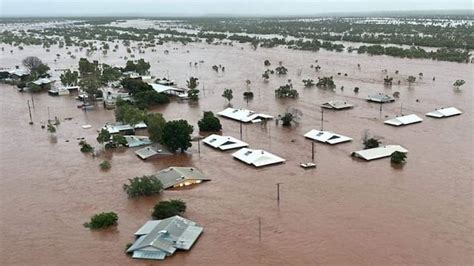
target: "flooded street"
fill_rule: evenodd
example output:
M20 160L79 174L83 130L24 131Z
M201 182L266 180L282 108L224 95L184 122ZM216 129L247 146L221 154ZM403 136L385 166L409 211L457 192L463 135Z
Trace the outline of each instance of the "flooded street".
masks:
M158 78L168 75L183 87L190 76L199 77L201 94L198 105L174 101L153 111L162 112L167 120L183 118L195 126L194 134L198 134L197 122L205 111L219 112L227 106L222 94L225 88L234 90L233 106L278 116L291 106L302 110L303 116L297 127L283 128L270 120L266 126L251 124L243 126L243 140L256 149L264 149L286 159L285 164L258 169L246 165L232 158L231 152L221 152L201 144L200 155L195 142L189 153L145 162L136 157L132 148L108 154L113 168L104 173L98 166L103 159L81 154L77 138L83 137L98 150L97 131L106 122L114 120L114 112L98 106L95 110L84 112L76 107L79 103L72 96L52 97L46 94L21 93L11 86L0 83L0 143L0 264L5 265L160 265L275 265L360 264L387 265L412 264L441 265L471 265L473 257L473 100L474 65L321 51L316 53L278 48L253 50L246 46L213 46L195 43L186 45L166 44L135 58L144 58L151 63L151 73ZM203 226L204 232L190 252L179 252L162 262L133 260L124 253L125 245L133 240L133 233L151 218L151 210L160 199L183 199L187 205L185 216ZM190 189L166 191L159 197L129 200L121 187L129 178L150 174L169 166L195 166L213 180ZM311 142L302 136L310 130L320 128L320 103L333 99L346 100L356 104L350 111L324 111L324 129L354 138L353 142L332 146L315 143L317 169L303 170L298 163L311 161ZM392 168L389 159L366 162L351 158L350 153L363 148L361 140L366 129L373 135L382 137L382 144L399 144L410 150L404 168ZM66 58L66 50L53 47L49 53L34 45L23 50L7 47L1 54L1 66L9 68L19 64L27 56L37 56L53 69L77 67L77 60L86 54L75 53L78 59ZM103 211L114 211L119 215L118 227L103 231L92 231L82 226L92 215ZM384 125L383 121L400 113L401 102L404 114L414 113L423 118L423 123L399 128ZM301 79L334 76L337 87L335 91L303 87ZM378 104L365 102L366 95L381 92L391 94L400 91L400 97L395 103L385 104L380 115ZM280 100L275 98L273 91L289 79L300 93L299 99ZM268 84L262 81L265 58L271 61L273 70L281 60L290 72L285 76L272 75ZM442 106L453 106L463 111L461 116L440 120L423 115ZM125 65L123 45L118 52L99 57L97 53L89 58L113 65ZM55 142L40 125L48 120L48 106L51 117L58 116L61 121ZM239 123L222 118L223 134L239 137ZM242 96L248 78L255 96L247 105ZM384 87L382 69L386 69L395 82L391 89ZM33 125L29 125L27 101L34 97ZM467 83L458 91L452 88L452 82L463 78ZM282 183L280 205L276 199L276 183ZM416 83L409 88L406 79L410 74L417 77ZM210 67L221 64L226 71L217 73ZM261 241L258 229L258 218L262 221ZM317 74L310 64L322 66ZM204 60L197 68L188 64ZM92 129L81 129L84 124L92 124ZM360 88L358 95L353 92L355 86ZM60 72L50 71L57 79ZM54 62L57 52L63 56ZM425 78L417 79L421 71Z

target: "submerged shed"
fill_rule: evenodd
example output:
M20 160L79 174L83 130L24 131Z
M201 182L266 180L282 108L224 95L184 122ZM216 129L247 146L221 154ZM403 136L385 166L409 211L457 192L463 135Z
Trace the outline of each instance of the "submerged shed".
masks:
M205 181L209 181L210 179L206 177L203 173L196 169L192 167L169 167L154 174L162 183L164 189L180 187L188 186L190 185L203 183L201 182Z
M350 141L353 139L352 138L338 134L328 131L321 131L313 129L305 134L305 137L319 142L331 144L332 145Z
M203 227L199 226L194 222L180 216L174 216L161 220L154 220L146 222L135 234L137 239L130 248L127 249L127 253L132 253L132 257L138 259L146 259L163 260L168 256L173 255L178 250L189 250L191 248L203 231Z
M426 113L426 116L437 118L442 118L454 116L462 114L462 112L456 108L454 107L445 107L447 108L443 108L435 109L434 111Z
M391 156L393 152L399 151L397 152L407 153L408 151L403 147L399 145L386 145L380 147L353 152L353 156L367 160L373 160Z
M215 134L213 134L201 140L204 142L204 143L214 148L222 150L227 150L240 148L249 146L248 145L248 144L240 140L230 136L223 136Z
M247 148L243 148L232 154L233 157L245 163L250 165L254 165L256 167L260 167L269 165L282 163L285 162L285 159L263 150L255 150Z
M340 110L352 108L355 106L353 104L346 101L335 100L333 101L326 102L322 104L321 103L321 107L328 109L339 110Z
M416 123L419 123L423 121L423 119L422 119L415 114L411 114L409 115L408 115L396 117L395 118L384 121L384 123L389 125L396 126L403 126Z
M394 102L395 100L396 99L391 96L387 95L388 94L378 93L380 94L370 95L367 97L367 101L369 101L379 103L385 103Z

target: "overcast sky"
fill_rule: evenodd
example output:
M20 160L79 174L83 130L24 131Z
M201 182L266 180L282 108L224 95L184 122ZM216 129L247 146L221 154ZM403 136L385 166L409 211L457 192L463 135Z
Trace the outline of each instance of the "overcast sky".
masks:
M0 16L60 16L95 15L176 15L189 16L218 15L315 15L323 13L342 12L402 11L421 10L469 10L473 10L473 0L368 0L364 1L352 0L0 0Z

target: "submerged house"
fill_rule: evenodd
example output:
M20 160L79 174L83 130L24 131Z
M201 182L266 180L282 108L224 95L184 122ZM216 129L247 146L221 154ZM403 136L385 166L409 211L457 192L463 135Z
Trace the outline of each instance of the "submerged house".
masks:
M352 108L355 106L353 104L345 101L336 100L332 101L326 102L322 104L321 103L321 107L328 109L339 110L340 110Z
M18 79L22 80L30 75L30 71L27 69L17 67L13 69L8 71L9 74L11 79L18 80Z
M273 119L273 116L265 114L259 113L257 113L253 111L245 109L240 109L230 108L230 107L218 113L221 116L236 120L245 123L251 122L254 123L258 123L262 121L262 120Z
M386 145L380 147L358 151L352 153L353 156L367 160L367 161L372 160L388 157L390 157L394 152L399 151L397 152L407 153L408 151L403 147L399 145Z
M379 103L386 103L393 102L396 100L393 97L382 93L381 93L374 95L370 95L367 97L367 101L369 101Z
M175 87L171 86L164 85L155 83L148 83L156 92L161 93L172 96L185 97L187 97L187 94L185 89Z
M124 136L127 142L126 146L129 147L137 147L141 146L148 145L152 144L151 140L146 136L124 135L126 136Z
M232 154L233 157L247 164L252 165L256 167L261 167L285 162L285 159L275 155L263 150L256 150L245 148L243 148Z
M305 137L319 142L331 144L331 145L345 142L352 141L352 138L338 134L328 131L321 131L313 129L305 134Z
M115 123L107 124L102 128L105 129L111 134L124 133L128 133L128 132L132 133L136 130L134 129L143 129L147 128L146 124L142 122L132 126L128 124L119 123Z
M444 118L459 115L463 113L455 107L445 107L447 108L443 108L435 109L434 111L426 113L426 116L437 118Z
M161 220L151 220L144 224L135 234L137 239L130 248L127 249L127 253L132 253L132 257L136 259L143 259L164 260L167 256L171 256L178 250L190 250L191 248L203 231L203 227L197 225L195 222L179 216L174 216Z
M389 125L396 126L403 126L416 123L419 123L423 121L423 119L422 119L415 114L411 114L409 115L408 115L396 117L395 118L384 121L384 123Z
M114 109L116 105L117 100L120 99L124 100L125 101L133 102L133 98L129 93L123 92L107 92L104 101L104 107L108 109Z
M223 136L215 134L213 134L201 140L204 142L204 143L216 149L219 149L224 151L227 150L241 148L246 147L250 144L248 144L240 140L230 136Z
M155 144L140 149L135 151L136 155L143 160L146 160L156 156L169 156L174 155L160 144Z
M201 183L205 181L210 181L210 179L206 177L203 173L196 169L192 167L170 167L160 171L154 175L163 185L163 189L183 187Z

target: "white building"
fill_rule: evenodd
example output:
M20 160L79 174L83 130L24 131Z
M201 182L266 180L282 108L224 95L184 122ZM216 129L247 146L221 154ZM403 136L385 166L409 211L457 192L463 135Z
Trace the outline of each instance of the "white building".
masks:
M384 121L384 123L389 125L396 126L403 126L416 123L422 122L423 120L415 114L409 114L411 115L407 115L398 117Z
M155 83L148 83L156 92L165 94L173 96L177 96L182 97L183 95L187 96L186 90L184 89L179 88L170 86L163 85Z
M232 154L233 157L245 163L250 165L254 165L256 167L260 167L275 164L282 163L286 160L282 158L263 150L256 150L245 148L243 148Z
M406 153L409 151L399 145L386 145L380 147L353 152L353 156L361 158L367 160L373 160L391 156L394 152L398 151L399 152Z
M346 101L335 100L333 101L326 102L322 104L321 103L321 107L328 109L339 110L341 110L351 108L355 106L353 104Z
M454 116L462 114L462 112L456 108L454 107L445 107L447 108L443 108L435 109L434 111L426 113L426 116L437 118L442 118Z
M246 147L249 145L248 144L240 140L230 136L223 136L215 134L213 134L201 140L204 141L202 142L216 149L225 150L235 149L240 148Z
M253 111L245 109L240 109L230 108L230 107L218 113L219 115L245 123L251 122L253 123L257 123L267 119L273 119L273 116L265 114L257 113Z
M305 134L305 137L319 142L331 144L331 145L345 142L352 141L352 138L338 134L328 131L321 131L313 129Z

